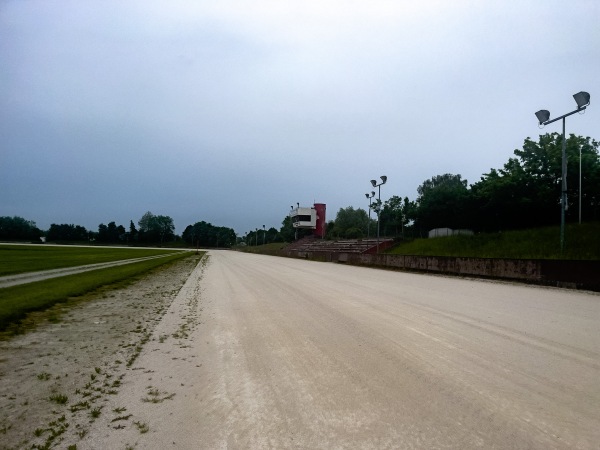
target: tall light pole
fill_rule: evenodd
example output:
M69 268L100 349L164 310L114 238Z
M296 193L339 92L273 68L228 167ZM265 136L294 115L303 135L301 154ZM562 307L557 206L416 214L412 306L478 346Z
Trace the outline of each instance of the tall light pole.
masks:
M266 235L265 225L262 225L263 229L263 245L265 245Z
M370 217L372 198L374 197L375 193L374 191L371 191L370 196L367 192L365 195L368 200L369 198L369 203L368 222L368 239L370 239Z
M567 205L567 169L566 146L565 119L569 116L584 110L590 103L590 94L582 91L573 95L577 105L577 109L554 119L549 120L550 114L549 110L541 110L535 113L540 125L544 126L562 119L562 177L561 200L561 215L560 242L561 254L564 250L564 239L565 217L565 212ZM581 153L580 155L580 182L579 205L581 215Z
M387 180L387 175L386 177L385 175L380 177L382 181L378 184L376 180L370 180L371 183L374 188L377 187L378 189L378 201L377 218L378 216L377 225L377 255L379 252L379 248L380 226L380 213L381 208L380 191L381 185L385 184Z
M582 146L579 146L579 225L581 225L582 219Z

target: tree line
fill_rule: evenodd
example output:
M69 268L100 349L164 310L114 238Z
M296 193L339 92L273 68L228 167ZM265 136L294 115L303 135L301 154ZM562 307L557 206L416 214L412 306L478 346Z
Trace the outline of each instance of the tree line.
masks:
M514 154L501 169L492 169L471 185L459 174L448 173L434 176L424 181L417 189L417 196L415 200L395 195L384 201L373 200L369 213L368 209L349 207L339 209L335 219L327 223L327 239L375 237L377 233L377 215L379 214L380 235L390 237L424 237L433 228L469 229L478 232L491 232L557 225L560 219L562 179L562 135L558 133L541 134L538 141L526 138L522 148L514 150ZM567 193L566 222L576 222L579 218L579 204L581 200L581 217L583 222L600 221L600 170L599 143L591 138L571 134L566 141L567 169ZM287 242L294 239L289 216L282 223L280 234ZM580 160L582 185L581 198L579 190Z
M528 138L524 141L523 148L514 150L514 154L501 169L492 169L471 185L459 174L448 174L437 175L424 181L417 189L417 197L414 201L394 195L384 202L375 201L372 205L373 217L370 221L364 209L342 208L334 221L328 224L328 237L362 237L373 234L378 212L380 216L380 233L384 236L426 236L429 230L444 227L489 232L541 227L557 224L560 219L562 179L562 135L558 133L540 135L538 142ZM579 220L579 204L581 200L581 217L583 222L600 221L600 172L599 143L589 137L576 136L571 134L566 141L567 169L567 193L566 222L575 222ZM580 163L582 184L581 197L579 189Z
M148 210L137 223L137 227L131 219L128 228L113 221L106 224L100 223L97 231L88 230L83 226L71 224L52 224L48 230L44 231L39 229L34 222L17 216L11 217L6 216L0 217L0 240L9 241L27 241L40 242L40 237L45 237L46 241L55 242L82 242L108 244L142 245L155 244L162 245L168 242L176 242L182 240L189 245L196 245L204 247L230 247L235 244L235 230L224 227L215 227L205 222L200 222L188 226L182 237L176 236L174 222L171 217L163 215L156 215ZM215 239L211 238L214 236L213 229L217 231ZM209 232L204 231L209 228Z

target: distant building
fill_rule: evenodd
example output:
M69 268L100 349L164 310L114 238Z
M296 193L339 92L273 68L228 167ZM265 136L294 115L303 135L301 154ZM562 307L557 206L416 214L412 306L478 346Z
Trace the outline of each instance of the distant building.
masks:
M326 228L326 205L321 203L316 203L311 207L301 207L299 206L291 211L290 216L293 227L297 229L312 229L315 236L323 238L325 236Z

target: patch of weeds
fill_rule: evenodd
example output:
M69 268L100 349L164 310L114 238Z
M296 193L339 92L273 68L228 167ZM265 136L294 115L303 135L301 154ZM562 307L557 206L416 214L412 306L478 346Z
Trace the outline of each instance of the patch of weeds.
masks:
M161 392L156 388L148 387L147 397L142 398L142 402L153 403L162 403L163 401L172 399L175 395L175 393L169 394L166 392Z
M77 445L75 444L71 444L73 445L69 445L67 448L67 450L77 450Z
M90 407L90 405L88 401L82 401L78 403L71 406L70 409L71 412L76 412L80 410L89 409Z
M123 421L128 420L131 416L132 418L132 414L127 415L119 416L111 420L111 422Z
M96 374L100 374L101 373L101 369L99 367L95 367L95 370Z
M52 448L52 444L54 440L65 432L69 426L69 424L64 422L64 416L57 420L49 423L50 428L44 430L50 432L50 434L43 445L33 445L31 449L48 449Z
M76 434L80 437L78 438L82 439L88 434L88 430L86 429L82 429L76 432Z
M145 423L136 421L134 423L140 432L142 434L147 433L149 430L149 426Z
M168 337L168 335L161 335L159 338L159 343L164 343Z
M91 410L90 415L94 419L99 417L101 414L101 412L102 406L98 407L97 407Z
M142 347L138 345L138 346L135 347L135 350L133 354L129 359L127 362L127 366L130 367L135 361L140 354L142 350Z
M41 428L37 428L34 430L34 434L36 437L40 437L45 432L49 430Z
M182 324L177 331L172 334L173 337L177 339L184 339L189 337L189 328L187 324Z
M61 394L56 394L49 397L49 400L58 404L59 404L63 405L67 403L68 399L68 396Z
M52 376L48 373L46 372L42 372L36 375L36 376L38 380L44 381L48 381L51 377Z
M117 413L118 414L123 412L127 410L126 409L125 407L119 407L114 409L113 408L113 412Z

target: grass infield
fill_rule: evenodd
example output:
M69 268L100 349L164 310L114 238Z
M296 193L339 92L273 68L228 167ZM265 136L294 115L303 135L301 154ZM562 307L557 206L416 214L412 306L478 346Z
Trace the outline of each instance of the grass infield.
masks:
M70 246L30 245L0 245L0 276L29 272L47 270L120 260L172 253L174 250L137 248L80 247Z
M183 258L195 256L193 252L183 251L169 256L108 268L102 269L35 282L0 289L0 331L5 330L9 325L23 319L29 312L45 310L57 303L66 301L72 297L80 296L104 286L119 283L132 281L157 268ZM137 253L138 257L149 255ZM97 259L92 262L99 262Z

